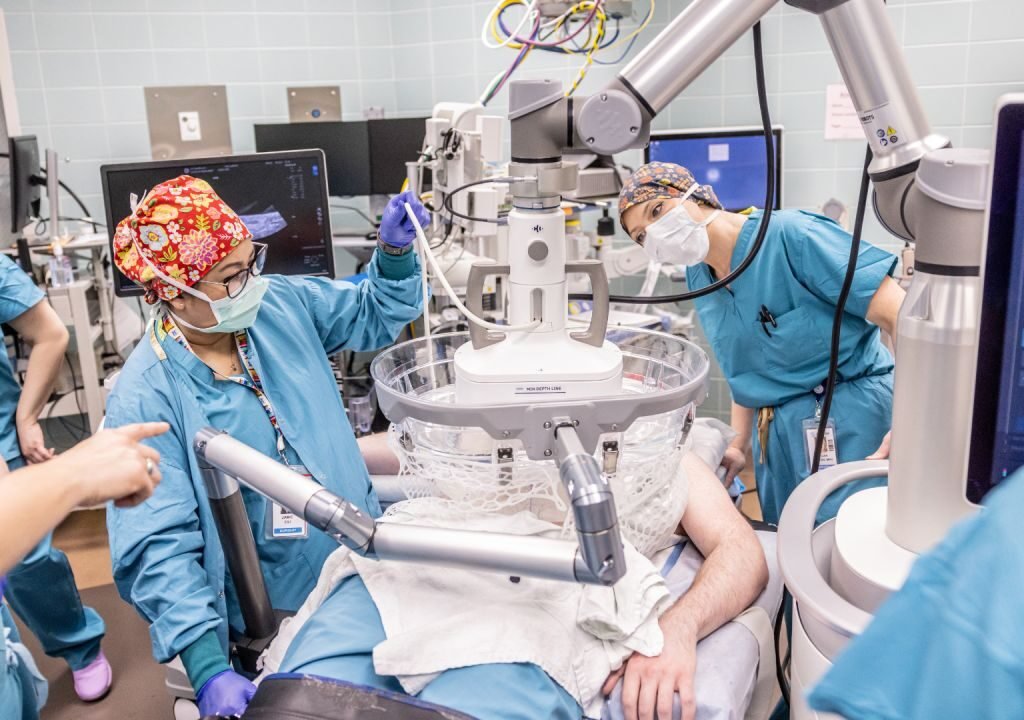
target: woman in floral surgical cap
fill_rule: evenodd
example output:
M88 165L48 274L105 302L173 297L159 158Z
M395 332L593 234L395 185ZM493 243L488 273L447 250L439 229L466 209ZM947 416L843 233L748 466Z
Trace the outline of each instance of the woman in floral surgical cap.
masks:
M196 431L210 425L289 465L377 517L381 512L338 392L327 357L343 349L369 351L393 343L402 328L420 314L420 274L412 244L415 232L402 206L408 201L426 224L430 219L413 194L401 194L390 202L381 222L377 251L361 284L310 277L263 276L268 246L254 242L244 223L205 180L183 175L153 188L117 227L114 244L117 269L144 288L147 302L155 306L147 337L131 354L107 403L107 427L163 419L172 431L147 441L161 453L162 484L150 500L137 508L109 508L108 519L115 580L121 595L150 623L154 655L161 664L180 655L204 715L240 715L255 687L231 669L226 651L229 628L244 628L191 444ZM257 494L242 490L273 608L296 611L314 586L326 558L338 545L322 533L312 532Z

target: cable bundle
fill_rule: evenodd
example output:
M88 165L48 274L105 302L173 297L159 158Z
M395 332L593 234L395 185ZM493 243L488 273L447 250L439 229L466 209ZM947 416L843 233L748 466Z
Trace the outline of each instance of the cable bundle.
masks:
M584 56L584 61L565 96L570 96L577 90L593 63L609 65L621 62L631 50L638 36L647 26L653 17L655 0L651 0L646 16L635 30L624 37L620 37L619 17L609 17L604 8L605 0L582 0L557 17L542 23L537 0L500 0L485 20L482 32L482 42L490 49L508 48L519 51L509 68L495 76L479 100L481 105L485 105L496 96L529 54L534 50ZM505 21L505 13L515 6L523 6L524 15L512 30ZM627 46L614 61L602 61L596 56L599 52L623 45ZM610 20L614 20L614 27L609 38L607 29Z

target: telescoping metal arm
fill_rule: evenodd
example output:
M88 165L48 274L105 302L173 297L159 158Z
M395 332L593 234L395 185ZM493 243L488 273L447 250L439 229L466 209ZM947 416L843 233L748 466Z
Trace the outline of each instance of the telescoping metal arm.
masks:
M555 425L556 443L560 477L569 495L581 551L585 562L590 571L605 583L612 584L624 575L626 570L622 543L613 494L594 456L585 451L572 421L567 419Z
M201 467L209 468L211 477L234 479L305 519L308 523L361 554L373 553L378 559L414 562L571 582L611 585L622 576L606 571L602 574L592 572L583 552L575 543L555 539L458 530L374 521L357 507L314 482L220 431L207 427L195 435L194 450ZM233 525L244 522L246 531L221 529L226 554L228 544L248 545L252 551L231 551L243 556L255 555L255 546L246 518L236 514L217 518ZM240 564L242 574L259 573L258 560ZM615 566L625 568L620 560Z
M717 58L777 4L779 0L695 0L602 90L558 112L548 109L512 120L525 126L513 129L513 138L531 138L521 144L541 148L539 137L545 135L554 140L565 138L567 124L574 129L568 134L568 144L609 155L648 144L651 121ZM879 218L891 232L907 240L916 237L912 223L908 223L909 186L921 158L930 151L948 146L948 139L932 132L882 0L786 0L787 4L817 15L859 116L874 158L869 171L875 186L875 206Z

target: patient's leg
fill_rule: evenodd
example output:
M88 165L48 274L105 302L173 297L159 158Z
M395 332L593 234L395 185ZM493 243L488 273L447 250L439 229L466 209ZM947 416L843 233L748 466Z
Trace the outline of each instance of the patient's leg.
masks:
M523 663L473 666L448 670L427 686L418 697L422 700L463 712L481 720L536 720L540 718L556 720L580 720L583 715L582 710L572 697L536 665Z
M402 689L396 678L375 674L372 656L373 648L386 639L380 616L361 578L356 575L343 581L304 625L292 642L280 667L279 671L321 676L402 693Z

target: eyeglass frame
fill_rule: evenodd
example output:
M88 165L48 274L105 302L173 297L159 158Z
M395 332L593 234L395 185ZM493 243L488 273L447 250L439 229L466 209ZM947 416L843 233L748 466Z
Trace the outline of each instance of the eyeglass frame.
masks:
M269 246L265 243L253 242L254 252L252 257L247 266L222 281L212 281L201 279L196 284L202 283L220 286L224 287L227 297L233 299L237 298L244 290L250 277L255 277L261 275L265 266L266 258ZM239 287L233 293L230 288L230 284L240 276L242 278Z

